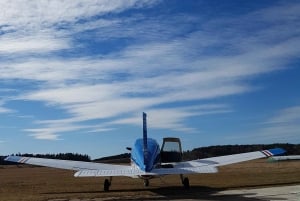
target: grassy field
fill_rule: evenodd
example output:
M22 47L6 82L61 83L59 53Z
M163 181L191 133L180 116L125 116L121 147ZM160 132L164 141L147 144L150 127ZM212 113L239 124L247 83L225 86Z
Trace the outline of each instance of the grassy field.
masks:
M220 168L220 172L216 174L207 174L189 175L190 181L191 189L187 191L182 189L179 176L168 176L150 181L150 187L144 187L142 180L123 177L114 177L112 183L111 192L103 192L103 184L104 178L73 178L74 172L62 170L39 167L25 166L0 166L0 201L44 201L53 200L58 201L101 200L154 200L179 199L183 198L192 199L199 198L220 190L236 188L248 188L260 186L300 184L300 161L297 161L269 163L264 160L255 160L255 161L226 166Z

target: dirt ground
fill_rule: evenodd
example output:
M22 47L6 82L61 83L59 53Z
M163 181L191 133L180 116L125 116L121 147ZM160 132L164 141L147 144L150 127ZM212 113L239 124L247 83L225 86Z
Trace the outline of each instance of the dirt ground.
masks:
M183 189L178 175L164 177L151 180L149 187L144 187L142 180L123 177L114 177L109 192L103 192L103 186L104 178L77 178L73 177L74 172L70 171L40 167L36 167L24 165L4 166L0 166L0 201L84 201L113 200L180 200L184 199L195 200L221 200L250 200L250 198L242 198L241 195L224 195L218 193L225 190L246 189L258 187L278 186L300 184L300 161L274 162L270 163L263 159L259 160L221 167L219 173L215 174L201 174L189 175L191 190L185 190Z

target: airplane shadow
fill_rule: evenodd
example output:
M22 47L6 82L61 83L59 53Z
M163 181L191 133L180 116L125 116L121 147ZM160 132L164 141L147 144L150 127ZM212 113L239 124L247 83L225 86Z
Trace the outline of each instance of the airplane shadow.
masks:
M183 187L164 187L156 189L152 189L151 191L160 196L156 199L150 198L148 199L146 198L142 200L177 200L188 199L197 200L218 201L222 200L226 201L233 201L231 200L240 201L262 201L262 199L252 198L247 198L246 199L245 194L235 195L237 194L227 195L217 194L220 192L226 190L226 189L215 188L211 188L202 186L194 186L187 190L181 188ZM130 199L128 200L132 200L134 199ZM136 199L134 200L138 200L140 199Z
M194 200L217 201L265 201L267 198L244 197L247 195L256 195L254 194L219 194L219 192L223 191L228 189L213 188L201 186L192 186L189 190L185 190L181 187L176 186L172 187L168 187L150 188L142 188L138 189L126 190L113 189L108 192L100 191L83 191L73 192L75 191L69 192L59 192L43 193L46 194L74 194L75 198L77 196L75 194L95 194L93 197L95 198L108 197L103 194L111 193L114 201L117 200L131 201L144 200L144 201L151 200L163 201L166 200ZM114 195L126 194L126 192L131 193L136 192L136 195L132 196L121 196L119 197ZM143 195L144 191L150 191L156 195Z

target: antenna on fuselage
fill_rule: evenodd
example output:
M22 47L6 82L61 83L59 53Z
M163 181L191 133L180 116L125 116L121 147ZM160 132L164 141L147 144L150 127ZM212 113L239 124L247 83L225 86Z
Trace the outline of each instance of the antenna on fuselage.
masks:
M147 114L143 112L143 147L144 159L144 163L146 166L148 159L148 155L147 140Z

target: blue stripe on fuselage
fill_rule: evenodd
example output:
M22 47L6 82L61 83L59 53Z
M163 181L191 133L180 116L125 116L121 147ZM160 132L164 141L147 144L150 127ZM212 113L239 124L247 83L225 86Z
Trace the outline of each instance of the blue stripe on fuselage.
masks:
M154 167L157 162L158 164L160 152L159 144L155 140L151 138L147 138L147 151L148 153L147 160L145 160L144 155L144 143L143 139L137 139L131 152L131 160L142 170L146 172L147 172L151 171Z

